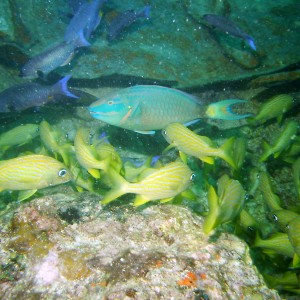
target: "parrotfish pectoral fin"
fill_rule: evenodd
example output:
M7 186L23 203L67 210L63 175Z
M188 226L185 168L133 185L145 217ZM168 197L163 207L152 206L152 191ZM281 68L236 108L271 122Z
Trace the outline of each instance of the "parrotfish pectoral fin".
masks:
M209 105L206 111L206 115L210 118L212 119L231 120L238 120L246 118L252 116L252 114L246 114L240 115L233 112L232 113L231 107L236 104L245 103L248 101L244 100L228 99L230 100L223 100Z
M27 190L21 191L18 193L18 197L17 200L19 201L23 201L27 199L33 195L38 190L36 189L32 190Z

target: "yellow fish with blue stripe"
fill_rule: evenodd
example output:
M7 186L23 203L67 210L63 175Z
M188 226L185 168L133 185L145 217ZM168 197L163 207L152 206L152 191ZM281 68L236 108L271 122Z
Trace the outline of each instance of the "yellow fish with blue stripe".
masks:
M250 114L239 115L232 112L232 107L237 104L241 104L247 102L244 100L224 100L206 106L201 100L194 96L176 89L153 85L139 85L119 90L91 104L89 108L91 116L112 125L142 133L154 133L155 130L161 130L171 123L180 122L178 123L190 124L194 121L201 118L208 118L228 120L236 120L249 117Z
M70 181L72 177L70 172L62 163L51 157L40 155L35 155L22 156L8 160L0 161L0 191L7 190L17 190L21 191L25 190L29 190L29 193L21 199L18 200L23 200L34 193L36 190L64 183Z
M134 206L139 206L149 201L158 200L165 202L172 200L174 197L187 189L193 180L194 174L187 165L180 161L175 161L157 169L148 169L143 172L143 177L139 182L133 183L128 182L120 175L111 168L108 173L113 183L113 189L105 195L101 202L102 204L106 204L125 194L130 193L137 194Z
M188 155L194 156L207 163L212 164L214 163L214 157L219 157L223 159L228 163L234 168L236 168L235 163L230 153L234 142L234 138L231 138L224 144L219 148L217 148L214 142L207 137L198 135L180 123L172 123L166 127L163 131L163 135L167 141L170 145L167 149L170 147L176 147L180 151Z

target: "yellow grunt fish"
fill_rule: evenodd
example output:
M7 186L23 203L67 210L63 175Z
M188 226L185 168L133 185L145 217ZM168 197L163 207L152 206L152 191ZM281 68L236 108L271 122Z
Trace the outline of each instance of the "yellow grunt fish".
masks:
M62 163L51 157L40 155L28 155L2 161L0 163L0 191L5 190L32 190L31 196L36 190L47 187L64 183L70 181L72 177L70 172Z
M264 151L259 160L261 162L267 161L266 160L270 157L268 156L274 155L274 158L276 158L280 155L283 150L287 149L295 137L298 129L298 124L297 122L292 120L293 121L288 122L281 133L278 137L273 145L271 146L267 143L265 141L263 145Z
M198 135L180 123L172 123L166 127L163 131L163 135L167 141L170 145L167 149L170 147L176 147L180 151L188 155L194 156L207 163L212 164L214 163L214 157L219 157L223 159L228 163L234 168L236 168L235 162L233 160L230 154L230 152L234 142L234 138L231 138L226 142L220 148L216 148L214 142L207 137Z
M249 118L249 122L253 122L258 124L266 122L266 121L277 117L280 122L282 118L284 113L288 111L293 105L293 97L289 95L285 94L281 94L275 96L271 98L265 103L261 106L259 111L257 115L253 118Z
M76 157L80 165L84 168L95 178L100 178L100 170L107 171L109 167L111 157L107 157L101 161L95 147L96 146L89 144L90 138L88 130L82 128L77 131L74 141L75 151Z
M158 169L149 169L149 172L144 173L144 178L136 183L131 183L127 181L120 175L112 169L109 170L109 174L113 184L114 188L105 195L101 202L102 204L106 204L127 193L132 193L137 194L134 206L138 206L153 200L161 200L163 203L171 200L176 196L188 188L194 177L194 175L187 165L180 161L176 161L168 164Z
M5 150L13 146L20 146L29 142L33 139L39 135L39 126L36 124L24 124L26 125L21 125L14 128L0 135L0 150L3 149Z
M293 173L294 185L295 183L296 190L298 197L299 201L300 199L300 156L294 163L292 167Z
M274 211L272 216L274 221L277 223L282 231L286 232L288 228L288 223L289 225L290 221L297 217L300 218L300 215L295 212L289 210L283 209L278 210Z

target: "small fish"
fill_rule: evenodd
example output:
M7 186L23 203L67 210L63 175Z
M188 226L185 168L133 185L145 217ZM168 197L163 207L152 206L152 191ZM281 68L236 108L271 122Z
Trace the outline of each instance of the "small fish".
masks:
M94 145L89 144L90 138L88 130L81 128L76 133L74 141L75 151L76 157L80 165L84 168L95 178L100 178L100 170L107 172L109 167L110 161L110 157L100 160L97 150Z
M247 140L246 139L241 137L237 137L234 141L234 143L232 149L232 156L237 170L240 170L245 160L247 144ZM237 173L236 171L235 173Z
M226 33L231 35L242 39L246 41L253 50L256 51L256 47L253 38L245 32L232 21L225 17L212 14L207 14L203 16L203 19L210 25Z
M68 90L67 83L71 76L68 75L52 86L47 86L36 83L27 83L13 86L7 89L0 93L0 112L5 113L15 111L20 112L26 109L33 107L38 107L43 105L49 102L55 101L55 99L61 95L68 97L75 98L79 98L74 95Z
M293 97L289 95L285 94L281 94L275 96L270 99L260 107L258 114L254 117L248 119L249 123L261 124L271 119L276 118L277 118L280 122L282 118L284 113L285 113L291 109L293 105Z
M77 39L78 33L82 38L84 44L89 44L87 40L92 32L97 28L100 23L101 19L99 12L102 6L107 0L93 0L95 1L87 2L83 3L78 9L76 13L71 20L65 32L64 39L65 41L69 42Z
M227 120L234 120L250 116L249 114L239 115L231 112L231 107L236 104L244 103L244 100L225 100L212 104L207 107L198 99L191 95L175 89L152 85L140 85L119 90L91 104L89 107L90 114L95 118L112 125L146 134L153 134L155 130L161 130L171 123L179 122L180 123L190 124L201 118L215 118Z
M284 209L280 209L273 212L272 213L272 217L274 221L278 224L280 229L285 232L287 231L288 225L293 219L297 217L300 218L300 215L293 211Z
M296 254L300 257L300 216L297 216L290 221L288 225L288 236L291 243L293 247Z
M64 183L70 181L72 177L70 171L60 162L51 157L40 155L29 155L25 156L22 156L8 160L0 161L0 191L7 190L31 190L35 191L39 189Z
M138 18L144 18L149 19L150 15L150 10L151 6L150 5L146 5L146 6L137 12L133 10L128 10L124 12L121 13L114 18L110 24L108 31L108 40L112 41L113 40L121 33L123 29L129 26L135 22L136 22Z
M274 155L274 158L276 158L280 155L283 150L287 149L295 137L298 130L298 124L297 122L292 120L293 121L288 122L279 136L278 136L273 145L269 145L268 143L264 142L263 145L264 151L259 160L261 162L267 161L266 160L270 157L268 156Z
M266 172L261 172L259 175L259 188L263 195L263 197L268 207L271 211L278 211L282 209L281 205L281 201L280 199L273 191L269 176Z
M247 210L243 209L242 209L239 215L239 223L243 229L244 228L246 230L251 230L249 231L257 230L259 229L259 225L257 221Z
M219 157L223 159L228 163L234 168L237 168L233 159L230 154L231 149L234 142L234 138L231 138L224 144L219 148L217 148L213 141L207 137L198 135L180 123L172 123L166 127L163 131L163 135L164 137L170 145L167 149L170 147L176 147L180 151L188 155L194 156L207 163L212 164L214 163L214 157Z
M290 243L288 235L285 233L277 232L269 237L269 238L264 240L260 238L259 234L257 234L253 245L251 246L256 247L263 248L264 252L265 252L272 255L274 254L278 254L293 258L293 257L295 253L294 249L291 243Z
M229 222L235 219L239 214L243 207L245 198L245 192L242 186L239 181L231 179L227 175L223 175L218 181L218 195L212 186L209 186L208 195L209 212L205 219L203 227L204 233L208 234L215 228L219 225Z
M108 173L113 183L113 189L105 195L101 202L102 204L106 204L127 193L133 193L137 195L133 205L138 206L148 202L148 201L159 200L162 202L166 202L171 200L176 196L188 188L194 177L194 175L187 165L180 161L176 161L157 169L150 169L144 173L144 177L138 183L131 183L127 181L120 175L111 168Z
M74 55L76 48L91 46L86 41L82 35L78 35L77 38L71 41L64 41L52 47L37 55L32 58L22 67L20 75L22 77L35 78L39 77L39 72L46 76L49 73L59 67L67 65L72 59Z
M0 137L0 151L6 150L11 147L14 146L20 146L30 142L32 140L39 135L39 126L36 124L24 124L26 125L21 125L1 134Z

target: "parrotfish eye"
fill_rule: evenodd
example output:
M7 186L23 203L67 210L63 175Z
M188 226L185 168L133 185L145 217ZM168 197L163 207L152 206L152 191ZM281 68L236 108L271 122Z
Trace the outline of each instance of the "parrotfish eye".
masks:
M67 170L65 169L61 169L60 171L59 169L58 175L59 177L63 177L67 174Z
M193 181L195 180L196 176L195 172L194 174L193 172L190 177L190 181L194 182Z

